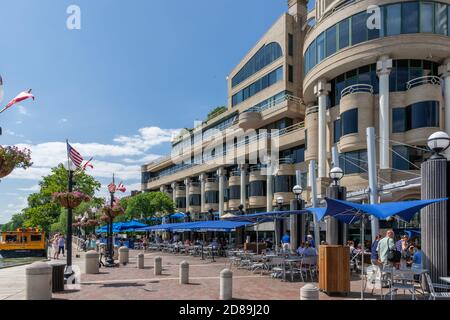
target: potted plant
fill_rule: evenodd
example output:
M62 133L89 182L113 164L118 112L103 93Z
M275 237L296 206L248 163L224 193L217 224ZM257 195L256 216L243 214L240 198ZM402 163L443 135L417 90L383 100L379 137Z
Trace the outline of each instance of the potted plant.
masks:
M31 154L30 150L26 149L21 150L17 147L13 146L4 147L0 145L0 178L3 178L7 176L16 168L21 168L25 169L29 168L32 164L31 159Z
M78 191L74 191L76 192L66 192L54 193L53 196L53 201L59 204L63 207L69 209L74 209L78 207L82 202L88 202L92 199L87 195Z

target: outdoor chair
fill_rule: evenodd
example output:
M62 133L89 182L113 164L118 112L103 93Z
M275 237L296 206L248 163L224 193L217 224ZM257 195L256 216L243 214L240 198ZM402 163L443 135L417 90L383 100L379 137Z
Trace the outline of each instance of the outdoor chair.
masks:
M284 258L280 257L273 257L268 265L268 268L271 272L271 277L274 278L281 278L283 275L285 271L285 269Z
M450 292L436 292L435 289L437 289L450 290L450 286L449 285L437 284L433 284L430 275L426 272L425 276L427 284L429 288L429 291L430 295L429 300L444 299L450 299Z
M391 300L393 300L395 294L397 294L399 290L403 290L404 294L408 291L411 295L413 300L416 300L415 291L416 291L415 284L414 273L408 271L398 270L395 268L393 268L391 274L389 295L390 293Z
M264 258L260 256L253 258L253 262L251 266L251 270L254 274L257 270L261 270L260 271L261 276L266 269L267 272L268 268L268 261L270 260L264 260Z

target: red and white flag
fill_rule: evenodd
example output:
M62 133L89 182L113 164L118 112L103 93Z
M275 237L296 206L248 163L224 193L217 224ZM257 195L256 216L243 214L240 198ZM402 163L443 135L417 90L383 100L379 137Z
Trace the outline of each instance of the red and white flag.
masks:
M115 184L114 183L110 183L108 186L108 189L110 193L115 193L117 188Z
M31 98L35 101L35 97L31 94L32 89L30 89L30 90L22 92L19 94L6 105L3 110L0 111L0 115L2 113L11 107L15 104L25 100Z
M126 189L122 182L120 183L119 184L117 188L117 190L123 193L127 192L126 191Z
M94 169L94 167L91 162L93 159L92 157L91 159L86 162L83 166L83 168L84 172L87 168L87 167L91 167L89 168Z

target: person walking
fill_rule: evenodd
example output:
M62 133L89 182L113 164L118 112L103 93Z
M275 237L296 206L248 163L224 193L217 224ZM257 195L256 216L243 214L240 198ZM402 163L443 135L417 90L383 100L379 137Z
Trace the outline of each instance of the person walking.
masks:
M53 259L56 260L60 257L58 257L59 241L59 235L57 234L55 234L51 240L52 249L53 253Z
M385 237L378 242L377 249L379 262L384 266L392 266L392 264L388 259L388 255L391 250L395 250L396 249L394 239L395 235L393 230L388 230Z
M379 266L379 260L378 262L379 257L377 249L378 249L378 244L382 237L380 236L382 235L377 235L374 242L372 243L371 248L371 261L372 265Z
M63 257L65 257L65 253L64 248L65 250L65 241L64 237L62 233L59 234L58 243L58 260L59 258L59 254L62 253Z

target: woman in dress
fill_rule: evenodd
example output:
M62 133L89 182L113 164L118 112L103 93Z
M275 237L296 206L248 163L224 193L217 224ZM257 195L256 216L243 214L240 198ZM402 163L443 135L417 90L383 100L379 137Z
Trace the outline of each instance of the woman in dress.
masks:
M51 241L53 253L53 259L56 260L58 259L59 251L59 235L57 234L55 234L52 239Z

